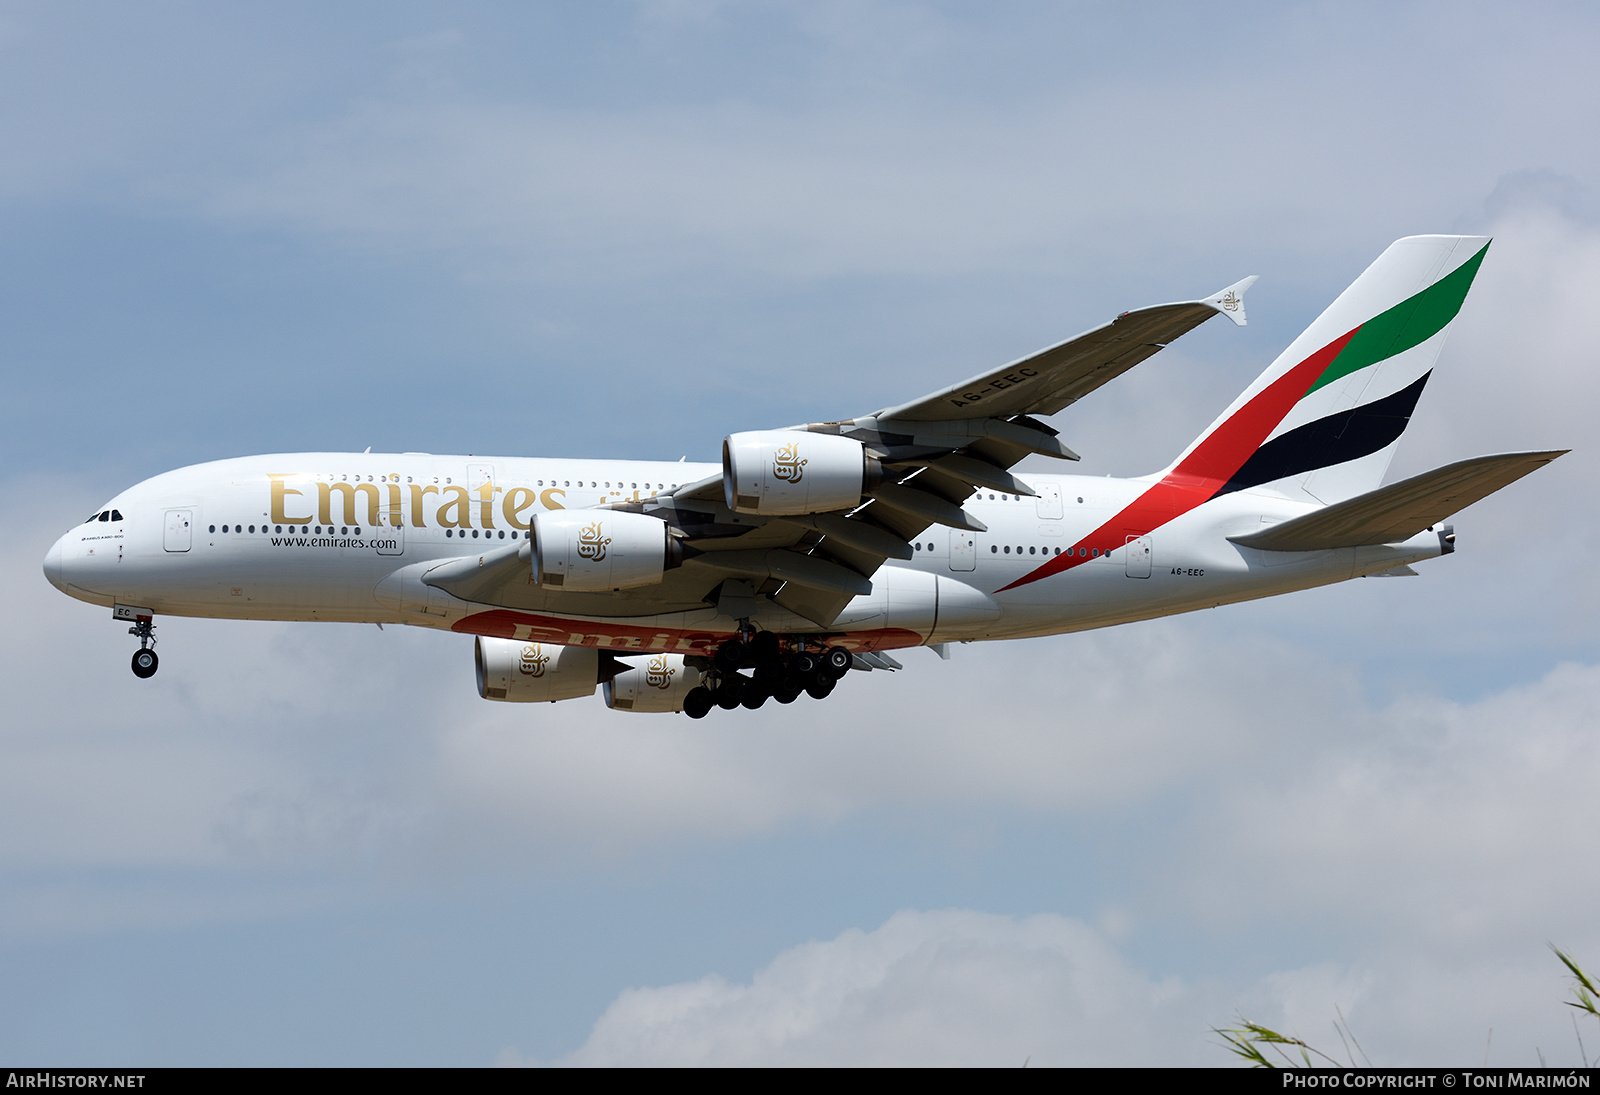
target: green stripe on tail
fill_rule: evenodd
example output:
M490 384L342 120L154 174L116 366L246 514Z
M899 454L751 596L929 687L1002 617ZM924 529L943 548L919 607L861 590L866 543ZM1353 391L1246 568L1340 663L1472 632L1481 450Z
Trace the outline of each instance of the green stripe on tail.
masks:
M1488 248L1488 244L1454 271L1418 293L1362 324L1336 358L1307 391L1307 395L1343 377L1416 346L1439 332L1457 315Z

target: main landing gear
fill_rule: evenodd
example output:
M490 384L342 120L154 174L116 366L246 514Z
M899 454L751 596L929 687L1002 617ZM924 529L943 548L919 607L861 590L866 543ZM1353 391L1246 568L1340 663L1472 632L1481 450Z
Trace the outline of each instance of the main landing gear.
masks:
M820 644L802 639L786 641L771 632L761 631L729 639L718 648L704 672L703 683L689 692L684 701L684 712L692 718L703 718L714 706L730 711L742 706L753 711L770 699L786 704L794 702L803 692L815 699L825 699L852 664L852 653L841 647L824 648ZM750 675L742 674L740 669L751 669Z
M155 644L154 627L151 616L139 616L135 624L128 632L140 640L140 649L134 652L131 663L132 672L140 679L147 679L156 673L159 665L158 656L153 648Z

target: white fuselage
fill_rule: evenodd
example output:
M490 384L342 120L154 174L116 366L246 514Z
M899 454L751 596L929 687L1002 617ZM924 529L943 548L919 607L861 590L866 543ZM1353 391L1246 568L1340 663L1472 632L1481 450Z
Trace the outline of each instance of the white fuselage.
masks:
M465 602L421 582L423 573L444 560L485 553L524 538L535 513L639 498L721 473L712 464L456 456L323 453L246 457L187 467L141 482L105 504L121 520L95 518L63 535L46 558L45 575L61 590L90 603L136 607L156 615L413 624L476 634L573 645L705 653L739 625L709 604L641 617L619 596L616 609L569 611L554 592L546 609L508 609ZM978 534L934 525L918 536L911 561L892 560L872 576L873 592L852 601L829 632L841 646L864 650L1078 631L1276 594L1382 571L1442 553L1440 536L1425 531L1402 544L1311 552L1264 552L1228 542L1314 508L1263 490L1237 491L1199 505L1138 538L1121 536L1116 520L1155 480L1024 474L1037 499L983 489L964 504L988 529ZM816 625L780 611L758 622L774 631L817 631ZM1026 580L1068 552L1083 555L1069 568Z

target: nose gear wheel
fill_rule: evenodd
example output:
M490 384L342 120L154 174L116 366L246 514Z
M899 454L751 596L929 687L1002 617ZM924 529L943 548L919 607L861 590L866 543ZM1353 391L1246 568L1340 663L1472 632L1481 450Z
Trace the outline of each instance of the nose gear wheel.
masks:
M129 629L129 633L140 640L140 649L134 652L131 662L132 673L140 679L148 679L156 673L159 665L159 659L153 648L155 644L154 625L149 617L139 617L134 626Z

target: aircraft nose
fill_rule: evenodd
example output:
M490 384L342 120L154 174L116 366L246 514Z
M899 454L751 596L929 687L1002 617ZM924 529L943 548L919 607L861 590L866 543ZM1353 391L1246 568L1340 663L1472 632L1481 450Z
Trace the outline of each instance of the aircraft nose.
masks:
M62 592L67 592L66 586L63 576L63 546L69 534L64 534L51 547L44 560L43 569L45 576L50 583Z

